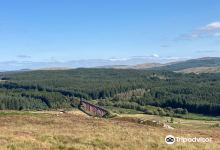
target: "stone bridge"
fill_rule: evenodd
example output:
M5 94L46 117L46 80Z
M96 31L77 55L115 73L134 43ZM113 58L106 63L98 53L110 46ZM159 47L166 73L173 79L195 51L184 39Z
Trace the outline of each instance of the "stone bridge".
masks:
M105 109L95 105L87 101L83 100L80 101L80 106L81 110L88 114L92 116L103 117L107 115L108 113L109 112Z

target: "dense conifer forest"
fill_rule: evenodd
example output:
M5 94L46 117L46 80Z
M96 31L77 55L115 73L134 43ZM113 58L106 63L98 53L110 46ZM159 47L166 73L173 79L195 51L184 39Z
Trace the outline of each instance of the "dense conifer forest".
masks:
M79 102L80 98L96 101L98 105L112 107L124 108L137 110L145 113L152 114L169 115L173 113L184 114L189 112L210 115L220 115L220 73L212 74L208 73L204 74L186 74L176 73L169 71L157 71L128 69L73 69L71 70L50 70L18 72L12 72L0 73L0 109L5 109L28 110L32 109L36 110L51 109L68 108L77 107ZM154 106L158 108L156 111L148 110L149 106Z

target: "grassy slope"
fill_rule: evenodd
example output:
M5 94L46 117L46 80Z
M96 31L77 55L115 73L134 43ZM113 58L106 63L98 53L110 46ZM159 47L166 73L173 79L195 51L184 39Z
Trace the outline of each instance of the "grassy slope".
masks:
M189 68L178 71L176 72L189 73L220 73L220 66L216 66L218 67L201 67Z
M119 118L124 117L130 117L150 119L155 118L165 121L169 118L164 118L140 114L134 115L122 115L117 119L101 119L89 117L77 110L63 114L57 114L57 112L36 112L38 113L30 112L0 112L0 141L1 145L0 149L29 149L67 149L71 150L80 149L122 149L126 150L131 149L131 150L154 149L168 149L172 150L179 149L220 149L220 132L219 128L210 128L210 124L220 123L220 121L202 121L194 120L174 119L175 123L171 125L177 127L173 130L170 130L162 128L149 126L130 122ZM164 141L164 137L169 134L176 136L196 137L211 137L215 140L211 144L199 143L184 144L178 143L168 146Z
M160 67L156 67L152 69L161 70L178 71L190 68L203 67L213 67L220 66L220 58L218 57L209 57L205 58L193 59L190 60L178 62L173 63Z

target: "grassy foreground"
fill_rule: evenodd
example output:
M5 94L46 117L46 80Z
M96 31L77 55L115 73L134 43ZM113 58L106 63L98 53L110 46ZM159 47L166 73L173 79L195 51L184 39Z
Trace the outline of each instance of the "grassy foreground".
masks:
M155 116L145 115L122 115L118 118L106 119L96 118L90 117L77 110L62 114L57 113L59 112L26 112L4 111L0 112L0 149L5 150L5 149L18 150L37 150L46 149L82 150L87 149L92 150L105 149L109 150L113 149L134 150L167 149L171 150L184 149L188 150L192 149L196 149L200 150L204 149L211 150L216 150L220 149L220 127L215 125L220 123L220 121L187 120L174 118L174 123L170 124L172 126L176 128L173 130L145 125L132 122L126 120L128 117L149 119L154 118L164 121L170 118L163 118ZM175 143L172 145L167 145L164 141L165 135L171 134L175 136L194 137L212 137L213 139L212 143Z

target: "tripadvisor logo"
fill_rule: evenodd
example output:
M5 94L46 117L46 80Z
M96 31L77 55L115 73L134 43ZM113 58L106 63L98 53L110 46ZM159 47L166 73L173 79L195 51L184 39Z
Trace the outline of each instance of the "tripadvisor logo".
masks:
M168 144L173 144L175 141L175 137L172 135L167 135L165 138L165 142Z
M197 137L188 138L184 137L175 137L172 135L167 135L165 138L165 142L168 144L175 144L173 143L178 142L187 143L185 142L193 143L197 142L204 143L210 143L212 142L212 138Z

